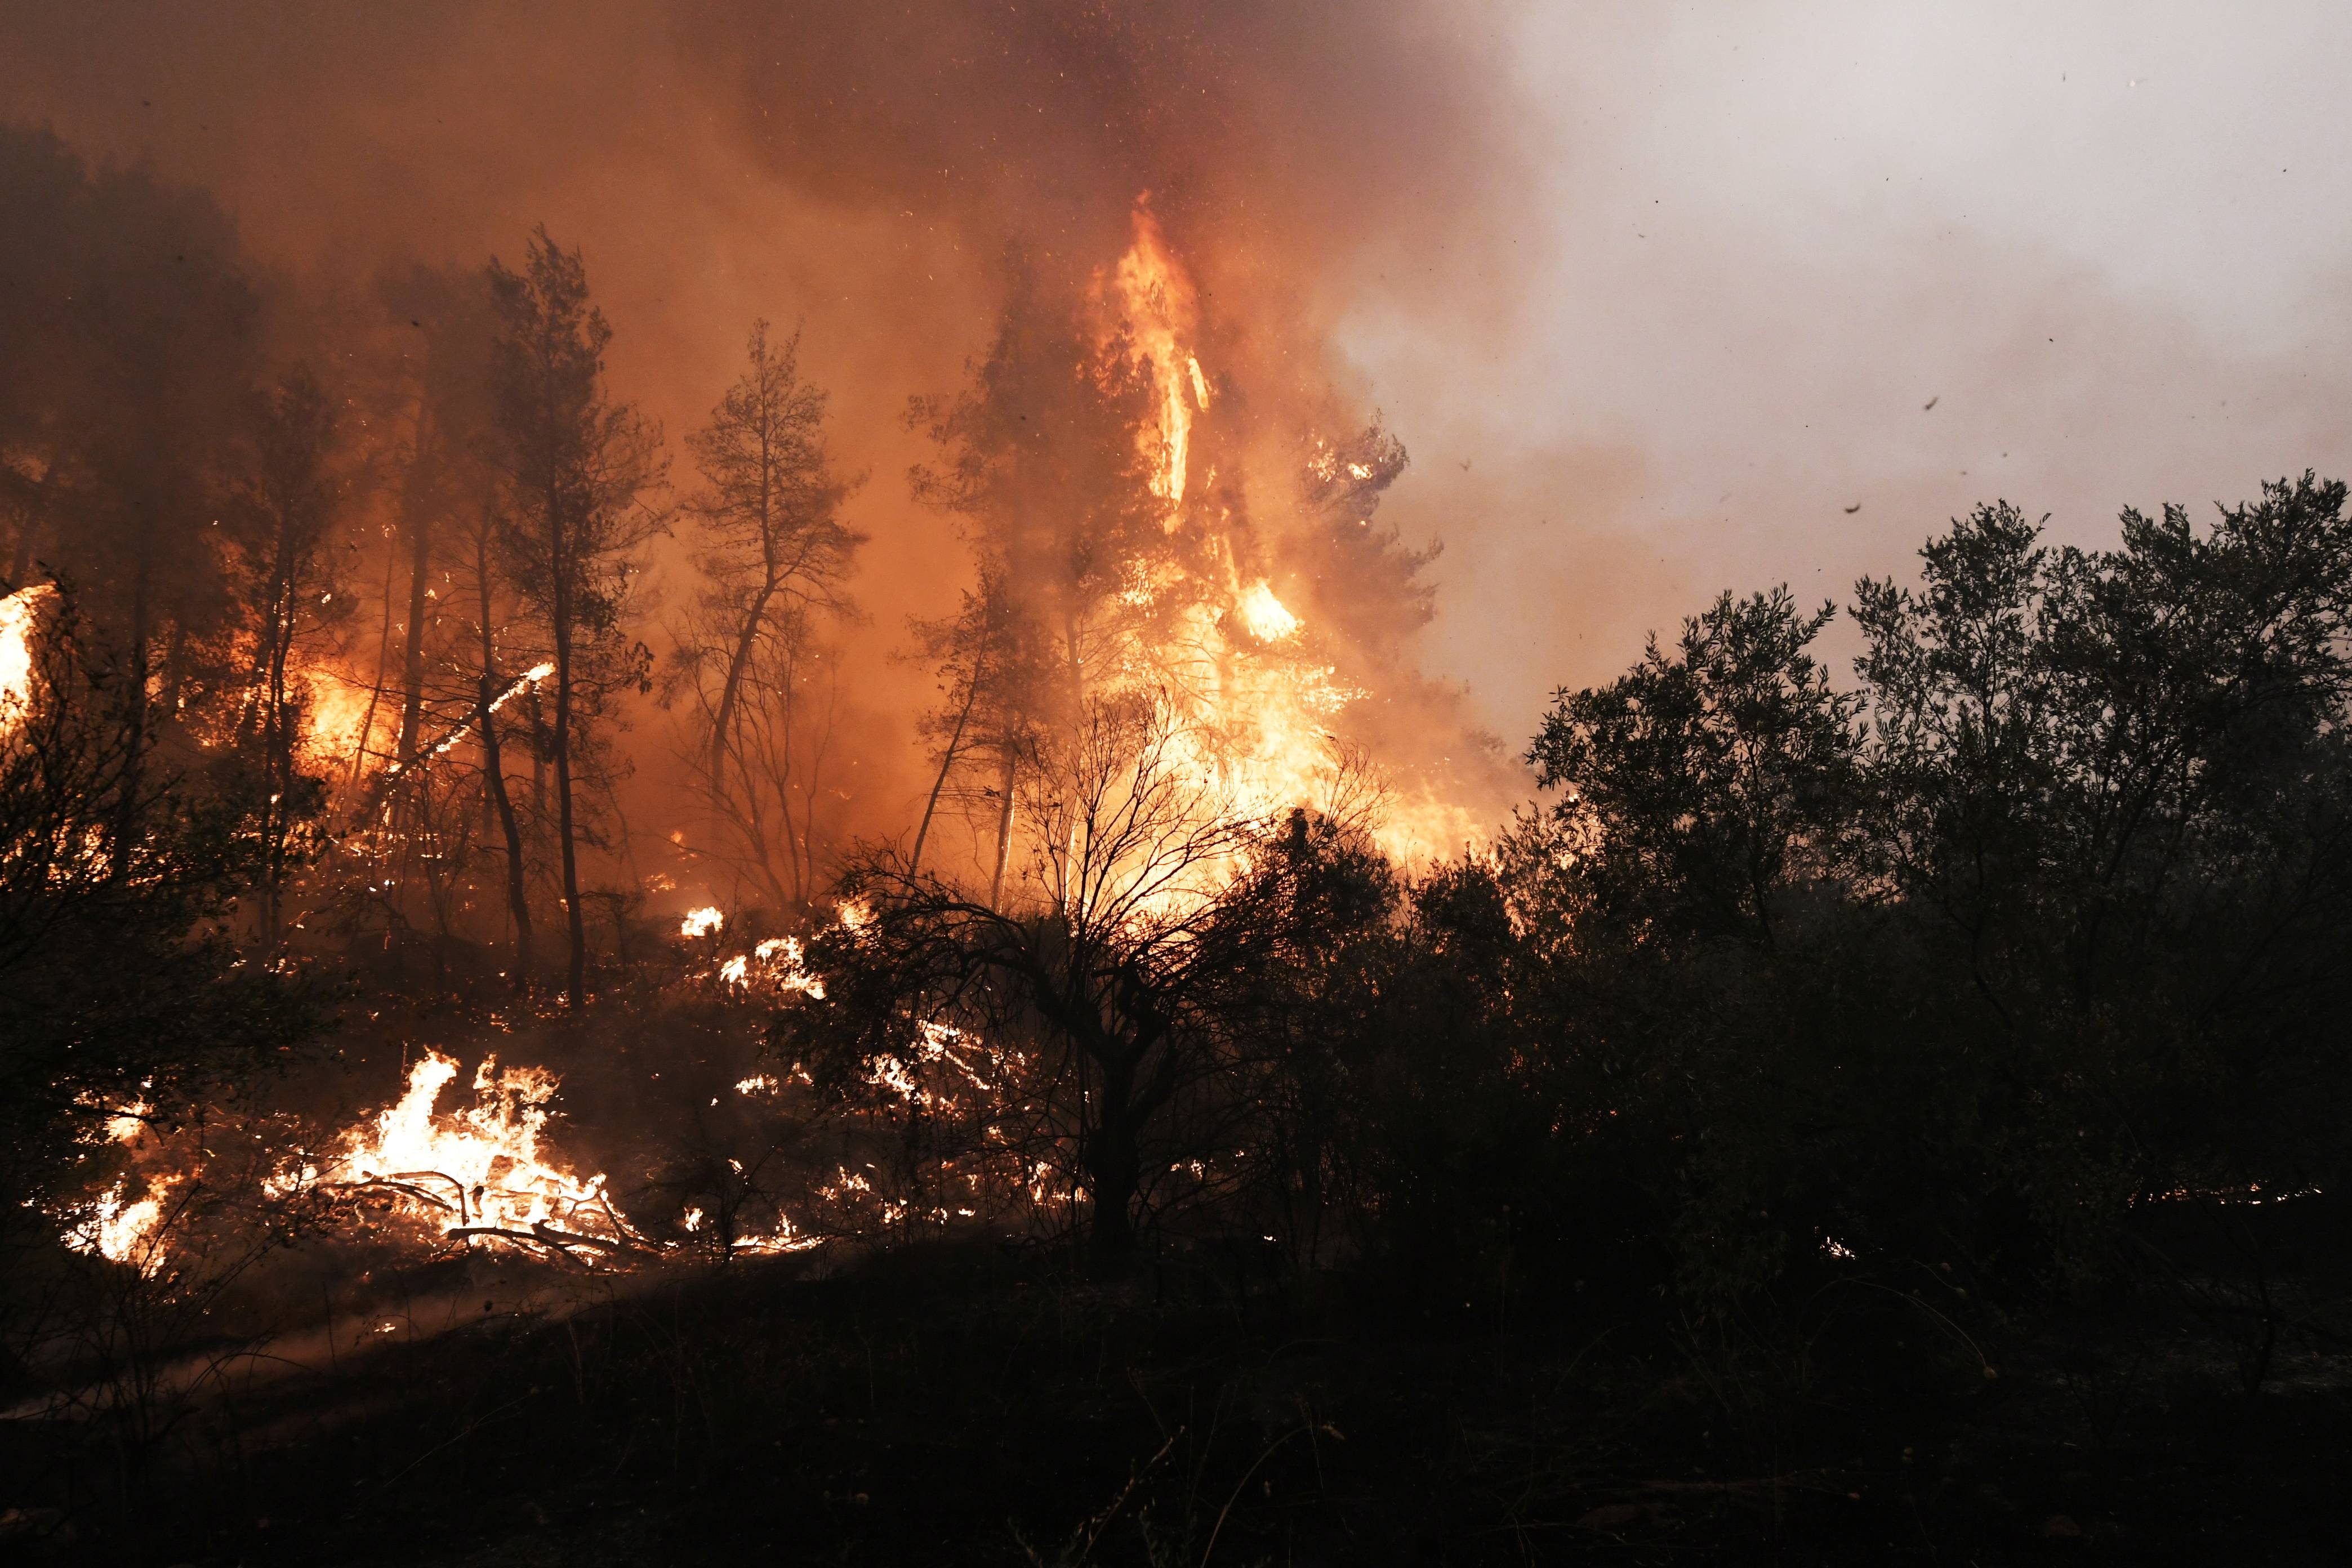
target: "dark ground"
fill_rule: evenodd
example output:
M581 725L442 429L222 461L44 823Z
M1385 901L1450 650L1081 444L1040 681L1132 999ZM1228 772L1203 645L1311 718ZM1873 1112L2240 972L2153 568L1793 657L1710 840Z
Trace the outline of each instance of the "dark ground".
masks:
M125 1499L119 1459L80 1427L0 1422L6 1500L62 1510L18 1515L0 1560L173 1564L518 1565L769 1561L835 1563L2324 1563L2352 1557L2352 1358L2299 1300L2260 1394L2247 1395L2223 1320L2145 1310L2134 1333L2054 1324L1985 1338L1874 1285L1808 1316L1811 1352L1692 1330L1618 1328L1564 1305L1437 1302L1360 1279L1305 1290L1200 1255L1116 1285L1075 1277L1051 1259L972 1247L900 1253L825 1279L792 1259L665 1281L559 1316L493 1312L456 1331L341 1346L331 1371L268 1377L184 1420L155 1450ZM473 1289L462 1260L402 1281L404 1291Z

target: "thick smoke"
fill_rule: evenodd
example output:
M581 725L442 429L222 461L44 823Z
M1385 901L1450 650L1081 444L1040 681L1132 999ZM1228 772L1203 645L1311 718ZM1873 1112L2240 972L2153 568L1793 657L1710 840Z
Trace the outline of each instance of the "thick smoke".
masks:
M949 610L963 580L950 522L910 501L904 474L931 454L900 416L909 395L953 392L994 330L1008 245L1074 292L1120 253L1144 195L1201 291L1204 356L1248 396L1270 460L1281 443L1359 431L1376 413L1332 339L1369 299L1474 342L1495 328L1515 294L1480 216L1521 177L1500 12L1384 5L1019 5L938 1L896 5L693 5L16 7L0 78L16 114L50 126L79 152L214 192L312 336L351 342L397 332L370 279L415 261L459 268L518 256L534 223L581 250L616 337L608 359L615 393L644 404L678 446L733 377L753 317L800 326L805 371L833 393L834 440L845 469L867 475L848 515L872 539L855 590L866 618L847 635L857 671L856 827L901 831L923 771L910 720L934 695L929 672L902 659L908 618ZM1292 586L1389 673L1366 721L1386 718L1379 742L1408 762L1466 752L1461 717L1408 675L1416 616L1383 625L1339 580ZM636 799L656 813L671 758L659 715L638 720ZM677 603L683 550L660 551L660 589ZM1464 784L1483 814L1506 794L1484 773Z

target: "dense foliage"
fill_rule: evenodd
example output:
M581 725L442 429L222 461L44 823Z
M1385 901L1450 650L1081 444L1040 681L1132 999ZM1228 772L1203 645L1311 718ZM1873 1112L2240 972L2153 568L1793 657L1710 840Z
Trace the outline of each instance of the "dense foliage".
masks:
M1080 857L1036 874L1080 891L1008 915L884 858L852 878L873 916L812 950L831 1000L786 1011L787 1050L855 1089L927 1019L1033 1053L991 1121L1033 1117L1024 1145L1061 1149L1110 1249L1157 1227L1277 1237L1302 1263L1363 1256L1431 1280L1518 1270L1730 1307L1832 1271L1906 1272L2008 1292L2091 1287L2148 1263L2131 1215L2151 1203L2295 1194L2335 1181L2347 1086L2340 1037L2352 961L2342 939L2352 875L2344 729L2352 538L2344 487L2305 476L2198 529L2181 511L2126 516L2113 550L2050 550L2015 508L1984 507L1926 545L1920 586L1860 583L1858 686L1837 684L1812 648L1837 609L1801 612L1786 591L1719 598L1613 684L1560 694L1529 754L1549 795L1484 855L1402 879L1346 823L1311 813L1257 827L1171 805L1165 734L1143 723L1060 795L1086 802L1085 831L1042 836ZM1162 897L1202 860L1226 855L1252 868L1209 897ZM1231 841L1154 836L1174 822L1216 823Z

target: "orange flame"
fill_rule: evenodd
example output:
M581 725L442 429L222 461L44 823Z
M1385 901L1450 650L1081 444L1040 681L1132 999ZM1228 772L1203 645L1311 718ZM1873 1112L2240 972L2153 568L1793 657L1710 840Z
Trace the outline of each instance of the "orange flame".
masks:
M33 703L35 677L32 640L42 606L55 597L55 590L47 584L33 584L0 598L0 737L12 732L20 724Z
M1198 360L1182 342L1197 330L1198 297L1188 275L1170 252L1159 224L1148 205L1139 203L1133 216L1135 241L1118 263L1110 279L1118 310L1152 368L1160 397L1156 428L1138 434L1143 450L1157 458L1151 490L1170 503L1171 527L1186 491L1191 433L1195 405L1203 411L1211 405L1211 388Z
M1223 563L1223 581L1213 587L1225 610L1198 609L1154 657L1160 668L1129 673L1183 694L1181 715L1194 763L1244 810L1264 814L1328 800L1339 773L1340 747L1333 731L1345 710L1366 694L1339 681L1335 666L1320 661L1313 630L1264 577L1244 576L1247 544L1232 536L1230 516L1185 515L1195 417L1212 406L1212 384L1194 347L1200 330L1200 294L1148 204L1148 195L1133 210L1131 245L1097 288L1104 341L1122 328L1150 370L1157 394L1151 423L1136 434L1139 448L1154 458L1152 493L1168 503L1166 527L1202 526L1213 530L1209 555ZM1400 859L1452 852L1480 836L1473 814L1425 791L1411 800L1387 799L1374 835ZM1318 444L1320 478L1335 478L1341 463L1328 445ZM1167 584L1139 582L1128 592L1148 604ZM1349 476L1368 479L1373 470L1360 462L1348 462Z

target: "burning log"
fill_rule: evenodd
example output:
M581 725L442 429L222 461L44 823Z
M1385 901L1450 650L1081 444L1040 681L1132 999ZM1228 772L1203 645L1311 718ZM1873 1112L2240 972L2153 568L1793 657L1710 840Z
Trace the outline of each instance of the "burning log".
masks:
M388 1185L457 1213L462 1221L469 1218L467 1188L463 1183L445 1173L430 1171L394 1173L381 1177L370 1173L358 1185ZM457 1202L453 1205L412 1185L417 1182L440 1182L448 1184L457 1194Z
M402 1180L371 1175L353 1182L325 1184L330 1190L351 1191L375 1188L395 1192L448 1212L463 1214L458 1206L430 1192Z

